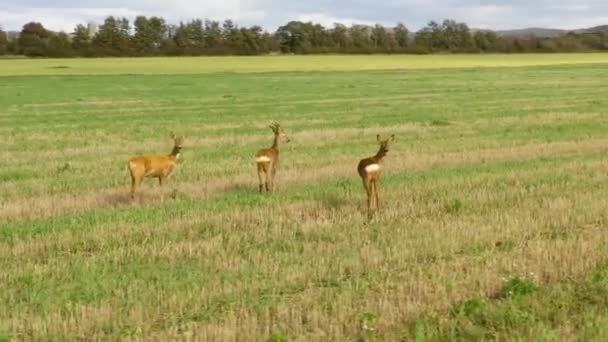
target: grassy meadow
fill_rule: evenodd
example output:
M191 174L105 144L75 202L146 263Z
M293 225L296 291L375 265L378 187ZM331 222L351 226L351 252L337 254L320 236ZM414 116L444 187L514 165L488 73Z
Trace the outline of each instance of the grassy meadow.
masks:
M32 60L0 60L0 311L0 340L144 339L149 340L436 340L441 339L606 340L608 336L608 158L608 54L570 55L418 56L347 56ZM162 191L155 179L146 179L135 201L129 201L128 159L138 154L167 154L171 149L170 131L187 136L174 174ZM365 210L365 192L355 169L359 160L377 152L376 134L397 136L386 159L379 189L382 210L369 222ZM275 193L258 194L254 152L271 144L270 120L281 122L292 141L282 147Z
M22 76L27 75L123 75L127 74L136 75L162 74L167 75L181 74L234 73L284 72L303 71L349 71L374 70L466 68L487 67L512 67L573 64L597 64L608 63L608 53L556 53L552 54L486 54L470 55L466 54L426 55L315 55L305 56L299 55L287 56L283 55L269 56L231 57L226 56L216 57L189 57L129 58L43 59L0 59L0 75Z

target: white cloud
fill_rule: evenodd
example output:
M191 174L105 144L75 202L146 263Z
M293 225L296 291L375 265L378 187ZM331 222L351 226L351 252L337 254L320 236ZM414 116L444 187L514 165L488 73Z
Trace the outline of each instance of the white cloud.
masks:
M31 21L41 22L46 28L57 31L62 31L71 32L77 24L92 21L101 22L106 16L111 15L123 17L135 17L139 12L125 8L24 8L18 13L7 11L0 11L0 17L6 21L1 24L9 29L18 29L24 24Z
M456 20L466 22L470 27L488 29L503 29L510 25L514 20L515 13L513 7L502 5L482 5L484 6L468 7L463 7L455 9L452 16Z
M372 25L376 23L368 20L348 18L337 17L322 13L312 13L310 14L304 14L300 15L293 19L298 21L318 23L326 27L332 27L336 23L342 24L348 26L356 24Z
M393 25L398 22L404 22L410 29L417 30L431 20L439 21L448 18L467 23L472 27L502 29L536 26L559 28L574 28L608 24L608 0L510 0L350 0L223 0L133 0L126 2L118 0L65 0L1 0L0 27L17 30L28 21L41 21L48 29L71 31L76 24L92 20L100 22L108 15L125 16L130 19L137 15L161 16L171 23L198 18L220 20L231 18L241 25L258 24L271 31L291 20L301 20L317 22L330 27L336 22L349 25L353 23Z
M205 18L215 20L222 20L230 18L238 23L242 23L246 25L250 25L264 22L266 15L266 11L255 6L256 1L238 0L204 1L187 0L178 0L174 1L163 1L158 5L154 7L156 15L160 15L168 19L176 19L174 21L198 18Z

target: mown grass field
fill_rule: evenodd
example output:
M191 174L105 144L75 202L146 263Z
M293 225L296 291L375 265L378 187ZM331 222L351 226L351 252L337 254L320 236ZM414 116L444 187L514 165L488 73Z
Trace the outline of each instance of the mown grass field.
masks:
M281 57L212 59L225 66L213 69L209 59L75 60L0 60L0 252L0 340L150 339L239 340L409 340L464 339L605 340L608 336L608 186L608 55L471 56L467 65L463 56ZM187 137L176 171L162 192L154 179L147 179L135 202L128 201L127 159L138 154L169 153L171 130ZM397 136L386 160L380 186L381 210L371 222L366 219L364 190L356 171L357 161L377 151L376 134ZM258 194L253 154L271 143L270 120L281 122L292 141L282 149L275 194ZM381 58L418 60L407 65L376 62ZM509 58L538 61L504 67ZM317 72L301 65L311 65L326 65ZM213 72L233 68L239 73Z
M290 56L212 57L106 58L71 59L0 59L0 75L11 75L15 76L32 75L87 75L164 74L168 75L214 73L224 72L233 73L313 71L349 71L372 70L465 68L486 67L513 67L570 64L593 64L608 63L608 53L569 53L567 54L497 54L459 55L455 54L441 55L334 55Z

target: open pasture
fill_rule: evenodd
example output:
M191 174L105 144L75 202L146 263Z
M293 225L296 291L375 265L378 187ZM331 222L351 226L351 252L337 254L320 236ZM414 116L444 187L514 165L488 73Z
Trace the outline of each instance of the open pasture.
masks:
M311 71L348 71L371 70L465 68L488 67L514 67L571 64L595 64L608 63L608 53L575 53L561 54L554 54L497 54L459 55L455 54L437 55L334 55L288 56L280 55L274 56L222 57L178 57L140 58L34 59L0 59L0 75L119 75L164 74L168 75L181 74L199 74L227 72L232 73Z
M235 340L299 340L485 338L604 339L608 333L608 233L608 159L608 61L605 55L543 55L554 65L478 68L478 58L496 58L494 66L510 56L473 56L469 65L428 66L429 59L460 60L463 56L407 56L427 61L416 66L375 65L373 55L368 68L342 64L316 72L299 66L300 60L338 57L294 57L291 69L283 56L275 70L274 57L228 59L241 73L221 73L228 69L206 70L205 59L188 59L167 69L161 59L127 60L134 70L121 69L120 60L0 60L0 240L0 338L25 340L121 338ZM170 153L170 131L185 135L184 146L174 174L162 192L155 179L146 179L134 202L129 201L128 159L136 155ZM379 186L381 210L371 222L366 219L364 190L356 170L358 161L377 152L376 134L395 135ZM258 195L254 155L259 148L271 146L272 133L268 127L271 120L279 121L292 141L282 146L275 193ZM65 76L86 63L85 71ZM94 70L99 61L105 71Z

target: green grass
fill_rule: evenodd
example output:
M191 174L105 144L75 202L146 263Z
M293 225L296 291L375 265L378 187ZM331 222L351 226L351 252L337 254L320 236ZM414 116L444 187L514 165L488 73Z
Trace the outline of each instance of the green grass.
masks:
M0 135L4 137L0 164L0 340L146 339L247 340L477 340L482 339L605 340L608 313L606 282L608 216L605 205L608 140L607 54L570 55L418 56L322 56L146 59L0 60ZM162 192L154 180L148 178L134 203L128 200L127 160L134 155L170 152L170 131L186 135L185 146L174 176ZM364 189L356 172L357 161L377 151L376 134L397 136L385 161L379 190L382 207L372 221L367 220ZM276 193L259 195L253 157L258 149L271 144L270 120L280 121L292 141L282 147Z
M231 72L245 73L258 72L325 71L386 70L489 67L509 67L564 64L608 63L608 55L601 53L574 53L570 54L502 54L454 55L363 55L269 56L233 57L169 57L147 58L101 58L79 59L0 59L0 75L41 75L126 74L130 75L149 74L191 74Z
M608 339L608 273L604 267L590 273L588 277L579 281L565 280L543 287L537 287L527 279L513 278L508 280L496 298L472 298L457 304L451 309L447 320L434 317L421 318L414 322L402 337L414 340L483 340L530 339L551 341L555 340L574 339L600 341Z

